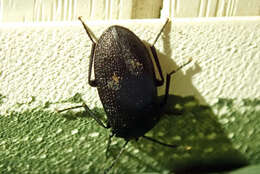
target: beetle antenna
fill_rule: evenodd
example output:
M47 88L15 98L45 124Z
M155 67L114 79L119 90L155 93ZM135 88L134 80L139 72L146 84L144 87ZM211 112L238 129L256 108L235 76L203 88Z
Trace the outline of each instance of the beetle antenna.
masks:
M96 40L96 39L95 37L93 40L92 36L91 35L93 35L93 38L94 36L92 32L91 34L91 32L88 28L87 26L82 19L82 18L80 15L78 18L81 22L88 36L94 45L95 43L95 41L94 40L95 39Z
M106 174L110 171L109 170L113 169L112 168L116 163L121 155L125 149L127 144L128 144L129 140L127 140L121 149L118 155L117 156L114 160L109 168L105 169L104 174Z
M157 35L152 45L153 46L154 46L161 34L166 26L166 25L169 21L169 18L167 18L166 21L160 31Z
M142 137L155 143L159 144L163 146L174 148L178 147L176 146L178 145L173 145L164 143L154 139L150 137L148 137L144 135Z

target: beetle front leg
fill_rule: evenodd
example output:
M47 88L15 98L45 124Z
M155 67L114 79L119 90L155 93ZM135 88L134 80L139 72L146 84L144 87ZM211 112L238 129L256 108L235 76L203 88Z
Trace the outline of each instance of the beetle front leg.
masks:
M88 74L88 79L89 85L93 87L97 87L96 80L94 79L95 80L91 80L92 72L93 62L94 56L94 52L96 45L95 41L94 43L93 41L92 46L89 65L88 71L89 69Z
M156 66L157 68L161 79L156 79L156 78L155 76L156 82L156 86L162 86L164 82L164 78L162 72L161 66L154 46L153 44L150 48L151 48L151 50L154 60L156 64Z
M93 80L91 80L92 69L94 56L94 52L95 50L96 44L93 37L91 35L90 31L87 26L83 21L80 16L79 18L78 16L78 18L81 22L88 36L92 43L91 53L90 58L89 68L88 77L88 81L90 86L95 87L97 86L95 79Z
M165 93L164 100L162 104L163 105L164 105L168 102L167 101L169 94L169 90L171 78L172 75L177 72L192 61L192 59L190 59L190 60L181 66L176 70L174 70L171 72L167 74L166 78L166 82Z
M164 100L162 105L164 105L168 102L167 101L169 94L169 88L171 79L171 75L177 71L172 71L171 73L167 74L166 78L166 82L165 93Z
M155 38L155 39L151 47L150 46L151 50L151 51L153 55L153 57L155 61L157 68L159 72L161 80L160 78L160 80L155 78L156 80L156 86L162 86L164 83L164 78L163 76L161 67L159 61L156 51L154 46L158 39L162 33L166 26L169 21L169 18L167 18L163 26L160 31Z

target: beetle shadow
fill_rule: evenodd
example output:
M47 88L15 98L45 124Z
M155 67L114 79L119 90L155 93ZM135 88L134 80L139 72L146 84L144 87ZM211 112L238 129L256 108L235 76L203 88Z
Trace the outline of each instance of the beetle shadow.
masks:
M217 117L209 106L202 105L192 96L184 97L173 95L169 95L168 101L163 111L162 118L154 128L146 134L148 136L165 143L177 145L177 148L169 148L141 138L136 142L131 140L131 145L126 149L121 159L128 158L131 162L124 160L118 162L117 167L113 168L114 171L120 171L117 173L122 173L122 171L130 172L134 170L137 171L149 171L161 173L163 171L171 171L178 174L189 173L196 173L219 172L231 170L247 165L248 163L246 159L240 152L235 149L217 119ZM123 139L116 138L112 141L116 143L111 147L109 155L115 158L117 155L122 144ZM62 115L69 120L74 120L80 117L88 117L85 111L73 112L73 115L70 111ZM101 108L94 108L92 111L99 115L104 122L105 111ZM164 96L159 96L160 100L163 100ZM129 164L136 167L129 168Z
M132 143L139 151L150 157L154 164L151 170L160 172L165 170L169 170L175 173L198 173L217 172L228 171L247 165L248 162L244 156L237 150L233 146L217 119L217 117L209 106L201 105L199 103L194 97L183 97L172 95L170 94L167 106L166 106L161 120L152 130L147 133L147 135L153 137L153 138L169 144L176 144L178 148L170 148L162 146L141 138L138 142ZM148 168L152 165L144 163L142 159L135 155L128 153L129 156L131 156ZM178 114L182 115L176 115L176 109Z
M175 56L172 50L170 37L171 37L170 33L172 32L172 25L167 25L164 30L163 33L163 37L161 36L163 39L163 49L165 53L162 53L157 50L157 54L165 77L166 77L166 73L172 72L185 63L191 58L194 59L195 62L193 66L187 65L185 69L187 69L184 75L183 71L179 71L171 76L171 80L169 93L174 94L180 94L183 96L190 96L190 95L194 96L198 99L200 103L205 104L206 104L206 102L204 98L197 89L192 83L192 76L193 76L201 71L201 67L196 62L196 57L194 57L187 55L187 57L183 58L183 62L179 65L178 65L174 62L174 58ZM165 84L164 86L159 88L158 90L159 94L163 94L165 90ZM156 72L157 74L157 78L158 76L158 72Z
M161 120L147 135L166 143L179 145L176 149L164 147L160 145L148 141L141 138L138 142L132 143L140 152L145 154L145 156L149 156L154 163L154 165L146 163L138 156L128 153L128 155L132 157L137 161L154 171L161 172L165 170L169 170L175 173L195 173L218 172L232 170L247 165L248 163L247 159L237 150L236 150L218 121L210 106L205 105L206 101L197 89L192 83L192 76L193 76L201 71L201 67L195 62L191 69L188 64L185 74L181 71L173 75L172 75L169 94L180 94L183 96L169 95L168 102ZM163 47L165 54L160 52L157 49L157 53L163 73L168 73L179 68L172 58L174 55L170 46L171 42L170 39L171 25L167 25L163 33L164 34ZM162 99L165 92L165 85L158 89L158 92ZM191 56L187 56L187 60L183 60L183 64L187 62L190 57L196 60L196 58ZM157 77L159 77L157 71L156 73Z

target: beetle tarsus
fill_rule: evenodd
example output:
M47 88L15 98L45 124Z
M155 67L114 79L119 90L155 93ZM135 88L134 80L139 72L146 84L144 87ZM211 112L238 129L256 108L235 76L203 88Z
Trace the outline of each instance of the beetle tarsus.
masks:
M129 141L130 140L126 141L122 148L121 149L119 153L110 166L110 168L109 166L106 170L105 168L104 174L107 174L112 168L116 163L121 155L125 149Z
M78 18L82 24L88 36L92 42L92 43L96 43L95 42L91 35L92 34L85 23L84 22L81 17L80 15Z
M108 158L108 154L111 143L111 140L114 135L113 133L109 135L107 146L106 151L106 158Z
M169 21L169 18L167 18L163 26L160 31L157 35L152 45L153 47L159 38L164 29Z
M172 72L169 73L169 75L171 75L177 72L184 67L189 64L192 60L192 58L190 58L186 63L182 65L178 68L177 69L172 71Z

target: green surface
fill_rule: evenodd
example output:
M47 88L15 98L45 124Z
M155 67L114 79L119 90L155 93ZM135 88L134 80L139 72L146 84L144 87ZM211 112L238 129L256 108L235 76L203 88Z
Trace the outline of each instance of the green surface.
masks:
M135 173L194 173L208 172L223 173L228 170L233 174L242 174L243 171L251 171L252 173L259 170L260 156L260 99L238 101L234 99L220 99L214 106L202 106L192 97L186 97L170 96L170 101L166 109L162 119L154 129L147 134L161 141L173 144L177 144L178 148L174 149L161 146L143 139L129 143L126 150L122 155L119 162L116 164L110 173L118 173L122 174ZM124 142L123 139L113 138L109 158L105 158L106 142L109 135L109 131L101 127L82 110L70 111L63 114L47 110L53 103L47 102L44 106L22 112L12 112L7 115L0 115L0 173L88 173L95 174L103 173L104 169L110 166L113 159L116 156ZM82 103L81 94L77 94L73 97L60 103L70 102L73 103ZM105 114L102 108L94 108L93 111L105 120ZM35 101L35 97L32 97L32 101L24 104L29 105ZM235 170L243 165L245 169ZM0 96L1 102L4 96ZM24 105L20 103L19 106Z
M230 172L230 174L259 174L260 170L260 166L259 164L257 165L253 165L239 169L234 171Z

